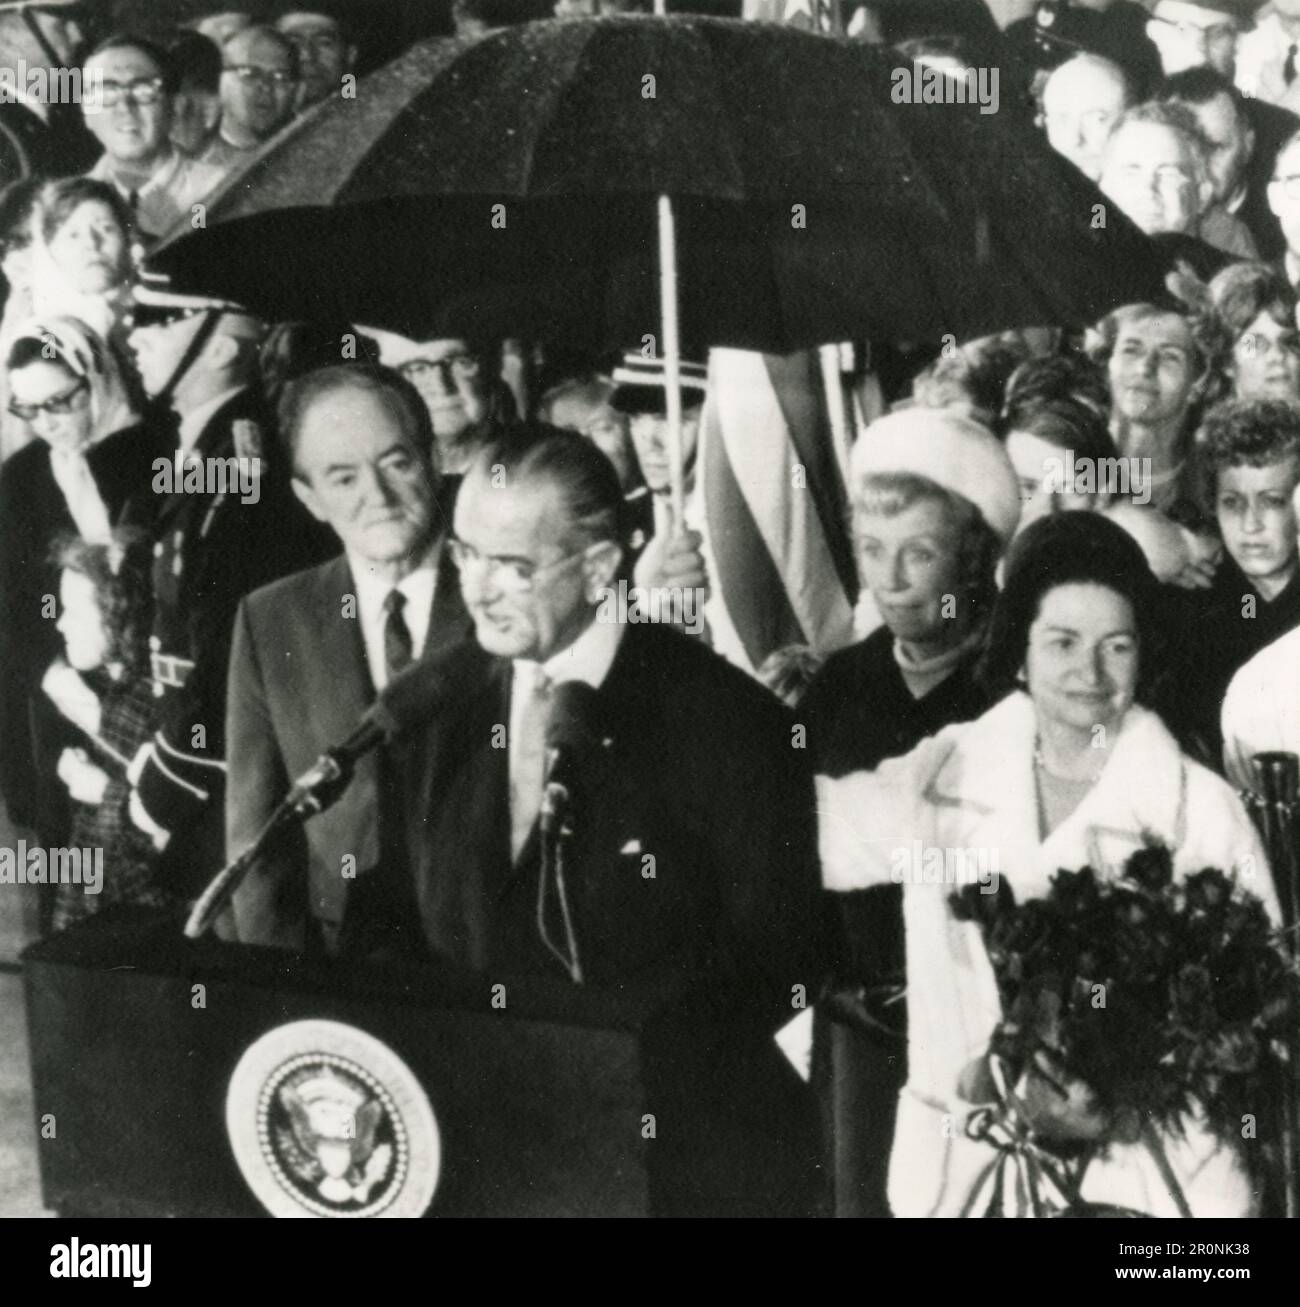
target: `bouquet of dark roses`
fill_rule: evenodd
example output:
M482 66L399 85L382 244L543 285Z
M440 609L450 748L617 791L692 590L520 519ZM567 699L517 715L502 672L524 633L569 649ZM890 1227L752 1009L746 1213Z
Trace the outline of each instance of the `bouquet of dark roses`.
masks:
M1154 843L1134 853L1117 879L1102 878L1090 868L1058 872L1046 897L1017 904L1004 880L995 896L966 891L951 900L958 917L980 923L999 988L1003 1014L983 1063L973 1071L968 1097L997 1104L975 1124L980 1137L1031 1162L1066 1191L1077 1189L1089 1158L1108 1143L1147 1141L1156 1153L1160 1132L1178 1133L1188 1114L1195 1112L1217 1139L1239 1142L1244 1118L1277 1100L1290 1066L1290 1041L1300 1019L1300 975L1260 902L1232 876L1211 867L1176 881L1169 849Z

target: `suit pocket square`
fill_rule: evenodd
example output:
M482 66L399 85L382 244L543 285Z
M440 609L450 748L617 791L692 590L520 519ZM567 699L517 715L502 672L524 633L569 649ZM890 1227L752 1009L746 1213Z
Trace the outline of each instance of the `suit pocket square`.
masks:
M620 851L621 854L626 855L640 854L642 851L642 846L641 841L637 838L632 838L627 841Z

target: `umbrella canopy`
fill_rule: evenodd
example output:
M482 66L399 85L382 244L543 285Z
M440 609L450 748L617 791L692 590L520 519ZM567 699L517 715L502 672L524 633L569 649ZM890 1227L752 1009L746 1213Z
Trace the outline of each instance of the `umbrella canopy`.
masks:
M339 313L416 336L442 330L449 320L476 317L486 328L555 329L613 345L658 333L654 195L675 200L684 339L691 343L785 351L842 337L960 338L1031 323L1081 324L1160 288L1162 262L1151 245L1027 124L971 104L895 103L896 54L785 27L708 18L630 18L533 23L472 41L425 41L359 84L356 98L328 100L295 122L211 200L202 231L174 233L155 259L181 286L233 295L274 316Z

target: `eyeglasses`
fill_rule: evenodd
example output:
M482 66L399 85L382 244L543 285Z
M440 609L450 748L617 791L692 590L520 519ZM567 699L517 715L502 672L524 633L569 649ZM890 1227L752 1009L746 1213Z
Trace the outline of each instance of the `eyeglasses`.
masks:
M411 381L439 369L446 378L450 374L468 379L478 376L482 366L476 356L467 352L461 351L436 360L419 358L410 360L400 365L396 370L404 377Z
M236 66L225 66L222 71L232 73L245 85L271 86L276 89L283 89L295 83L298 79L291 71L280 69L267 69L252 65L240 65Z
M19 420L30 423L43 413L53 416L69 414L81 405L77 404L78 397L89 389L89 382L83 377L72 388L60 395L53 396L42 402L31 404L24 404L12 399L8 405L8 411Z
M125 99L136 106L151 106L162 98L164 90L164 79L160 77L146 79L139 79L126 83L111 81L100 81L92 88L91 99L104 107L113 108Z
M482 570L505 593L520 594L532 591L540 577L584 556L587 552L586 548L567 555L551 563L540 566L526 559L485 556L468 544L454 537L448 542L453 560L460 571L466 573Z

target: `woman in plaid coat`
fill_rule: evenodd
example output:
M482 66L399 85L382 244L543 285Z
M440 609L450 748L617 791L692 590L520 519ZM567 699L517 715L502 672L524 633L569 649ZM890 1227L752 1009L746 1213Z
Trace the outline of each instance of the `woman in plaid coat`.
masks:
M55 560L60 571L58 628L67 652L47 673L42 688L83 736L84 746L65 748L58 761L58 775L69 791L72 813L70 848L103 852L103 880L98 893L89 893L85 884L58 885L53 924L58 931L106 907L122 903L163 908L170 899L155 883L156 852L150 839L132 823L127 808L130 793L125 766L151 734L153 701L147 642L151 616L148 542L119 536L106 546L72 538L57 546Z

